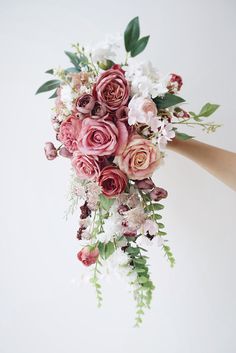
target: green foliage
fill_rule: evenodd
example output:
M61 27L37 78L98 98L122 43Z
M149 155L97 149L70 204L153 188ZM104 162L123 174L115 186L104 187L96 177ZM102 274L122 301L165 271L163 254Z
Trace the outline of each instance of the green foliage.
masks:
M185 133L183 133L176 131L175 133L177 138L180 140L184 140L182 141L188 140L194 138L194 136L191 136Z
M131 56L134 57L141 53L146 47L149 40L150 36L146 36L141 38L135 43L135 44L132 49L131 52Z
M175 264L175 259L173 254L169 246L165 245L163 245L162 248L164 252L167 257L171 267L173 267Z
M106 211L109 211L115 200L114 198L108 198L102 194L98 197L100 198L100 204L102 208Z
M157 97L153 99L158 109L165 109L172 106L185 102L186 101L182 98L176 95L168 93L167 93L163 96L165 97Z
M149 39L149 36L147 36L140 38L140 32L139 17L134 17L128 24L124 33L124 38L125 48L128 54L129 52L133 58L134 57L141 53L146 47L147 44Z
M102 297L101 286L99 282L98 274L99 272L98 267L99 261L97 261L94 267L94 270L92 278L90 280L91 283L94 287L96 292L97 304L98 307L101 307L102 303Z
M56 89L53 94L48 98L51 99L58 97L57 96L57 89Z
M104 62L99 62L98 65L102 70L107 70L111 68L115 63L111 60L108 60L107 58L106 62L102 63Z
M81 71L82 70L78 67L71 67L67 68L63 71L66 73L77 73Z
M111 242L105 243L99 242L98 245L99 253L102 259L106 260L107 259L112 255L115 250L115 246L113 242L109 241Z
M194 112L190 112L191 115L193 119L197 121L201 121L200 117L208 117L214 113L219 107L220 106L216 104L206 103L201 109L199 113L200 114L195 114Z
M47 70L45 73L50 74L54 75L52 74L54 74L54 70L52 69Z
M126 28L124 35L124 39L126 51L129 52L132 50L139 38L140 34L140 28L139 21L139 17L135 17L129 22Z
M77 54L72 52L66 51L65 52L65 53L68 57L69 58L71 63L76 67L74 68L80 69L80 65L81 61Z
M46 82L42 85L39 88L36 92L36 94L37 94L53 90L60 86L61 81L60 80L52 79L54 80L50 80Z

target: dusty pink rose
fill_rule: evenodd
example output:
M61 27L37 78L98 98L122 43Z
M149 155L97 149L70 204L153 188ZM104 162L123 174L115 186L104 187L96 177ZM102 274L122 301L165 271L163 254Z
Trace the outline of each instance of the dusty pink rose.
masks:
M160 153L156 146L155 146L148 140L143 138L138 135L133 135L130 140L126 148L121 155L116 158L119 168L131 179L136 180L141 180L150 177L160 163L161 158Z
M129 98L130 93L130 89L129 84L124 75L124 72L118 66L114 66L114 67L106 71L99 76L97 81L94 87L93 93L96 98L99 102L104 104L109 111L115 111L120 107L126 104Z
M128 116L129 108L127 106L123 106L119 108L116 112L116 118L120 121L127 122L128 120Z
M76 108L77 112L78 110L79 115L83 115L90 114L92 110L93 109L95 104L95 100L93 96L89 94L84 94L78 98L77 99L75 104Z
M57 156L57 150L53 143L51 142L46 142L44 147L44 151L47 159L50 160L54 160Z
M102 171L98 180L98 182L102 189L102 192L106 197L111 198L116 196L124 191L127 185L127 178L125 174L115 166L106 166Z
M78 260L82 262L85 266L89 266L95 263L96 263L97 260L99 256L99 251L97 247L94 249L92 249L88 246L86 246L80 251L79 252L77 255Z
M99 158L96 156L81 155L80 153L76 151L73 155L72 161L72 165L74 168L78 176L82 179L96 180L98 177L100 173Z
M60 128L58 136L58 140L62 142L68 151L72 153L76 150L78 149L78 145L77 138L78 138L81 127L81 123L80 119L76 118L75 116L71 115L60 125Z
M107 118L95 119L89 117L82 120L80 133L78 139L78 149L81 154L103 156L107 156L116 155L122 152L126 146L128 138L128 132L126 127L124 123L118 121L117 125L110 120L108 115Z

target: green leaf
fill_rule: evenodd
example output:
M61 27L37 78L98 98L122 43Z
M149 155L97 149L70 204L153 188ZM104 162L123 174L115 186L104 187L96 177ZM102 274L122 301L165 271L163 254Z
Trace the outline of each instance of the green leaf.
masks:
M186 101L182 98L173 94L167 93L166 93L164 97L157 97L153 99L158 109L163 109L176 105L180 103L184 102Z
M187 134L175 131L177 132L175 133L176 137L180 140L184 140L182 141L188 140L194 138L194 136L191 136Z
M113 253L115 251L115 247L113 242L107 242L109 243L105 244L105 249L104 254L105 260L109 258Z
M80 60L78 56L77 55L77 54L67 51L65 51L65 53L69 58L72 64L77 68L79 68L80 62Z
M135 17L129 22L126 28L124 35L124 39L126 51L129 52L131 51L138 40L140 35L139 17Z
M37 94L49 91L54 89L60 86L61 81L59 80L50 80L46 82L41 86L39 88L36 92L35 94Z
M220 106L216 104L206 103L202 108L199 114L199 116L206 117L207 117L213 114L219 107Z
M54 74L54 70L52 69L47 70L45 73L50 74L54 75L52 74Z
M56 89L53 94L48 98L51 99L58 97L57 96L57 89Z
M109 211L109 210L115 201L115 198L108 198L102 194L98 197L100 198L100 202L101 206L104 210Z
M77 73L81 71L81 69L76 67L70 67L64 70L66 73Z
M150 37L151 36L146 36L141 38L140 38L133 47L131 51L131 56L134 57L141 53L146 47L149 39Z
M145 206L145 210L150 211L148 212L155 211L156 211L160 210L164 208L164 205L157 203L152 203L149 205Z
M143 276L139 277L138 278L138 282L142 284L148 282L148 278L147 278Z

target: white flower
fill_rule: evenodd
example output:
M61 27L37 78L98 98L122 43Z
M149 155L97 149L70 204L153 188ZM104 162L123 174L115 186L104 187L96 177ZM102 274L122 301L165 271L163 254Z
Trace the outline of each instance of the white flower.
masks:
M72 104L75 97L75 94L72 89L69 85L65 85L61 86L60 94L60 98L65 107L70 111L72 108Z
M105 60L114 60L116 57L116 51L120 46L120 36L115 36L117 37L111 36L109 36L105 41L97 44L93 50L92 48L92 58L94 62L99 62L103 63L107 61Z
M136 63L131 59L129 59L128 64L126 68L126 75L127 79L131 82L131 90L133 95L137 94L146 97L151 97L155 98L157 96L161 96L165 94L168 90L166 86L166 80L162 79L159 74L157 70L152 66L151 62L144 62Z
M151 219L147 219L144 224L143 227L143 229L144 233L148 233L147 232L151 235L155 235L158 231L158 224L152 220Z
M108 243L108 242L113 240L117 235L121 236L120 231L121 233L121 227L122 217L116 212L109 216L109 218L105 220L105 223L103 227L104 231L104 232L98 235L97 238L100 241L104 243Z
M146 236L142 235L138 237L136 241L137 245L140 247L144 248L144 249L151 246L152 245L152 241Z
M110 262L113 266L114 267L127 265L129 263L130 259L127 253L126 253L122 250L119 248L110 256L109 260Z
M146 216L144 210L142 206L138 206L128 211L124 212L124 217L128 222L129 227L132 229L139 229L144 222L145 222L145 218Z
M168 142L172 140L175 136L175 132L173 129L173 125L170 123L168 123L161 128L160 135L157 140L160 151L164 151Z

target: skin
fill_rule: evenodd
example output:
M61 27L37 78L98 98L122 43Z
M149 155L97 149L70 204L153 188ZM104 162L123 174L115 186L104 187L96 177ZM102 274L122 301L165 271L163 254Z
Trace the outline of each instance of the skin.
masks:
M175 152L180 154L190 159L206 170L211 174L235 191L236 191L236 153L232 152L216 147L203 143L194 139L183 141L175 138L172 142L168 143L168 149Z

